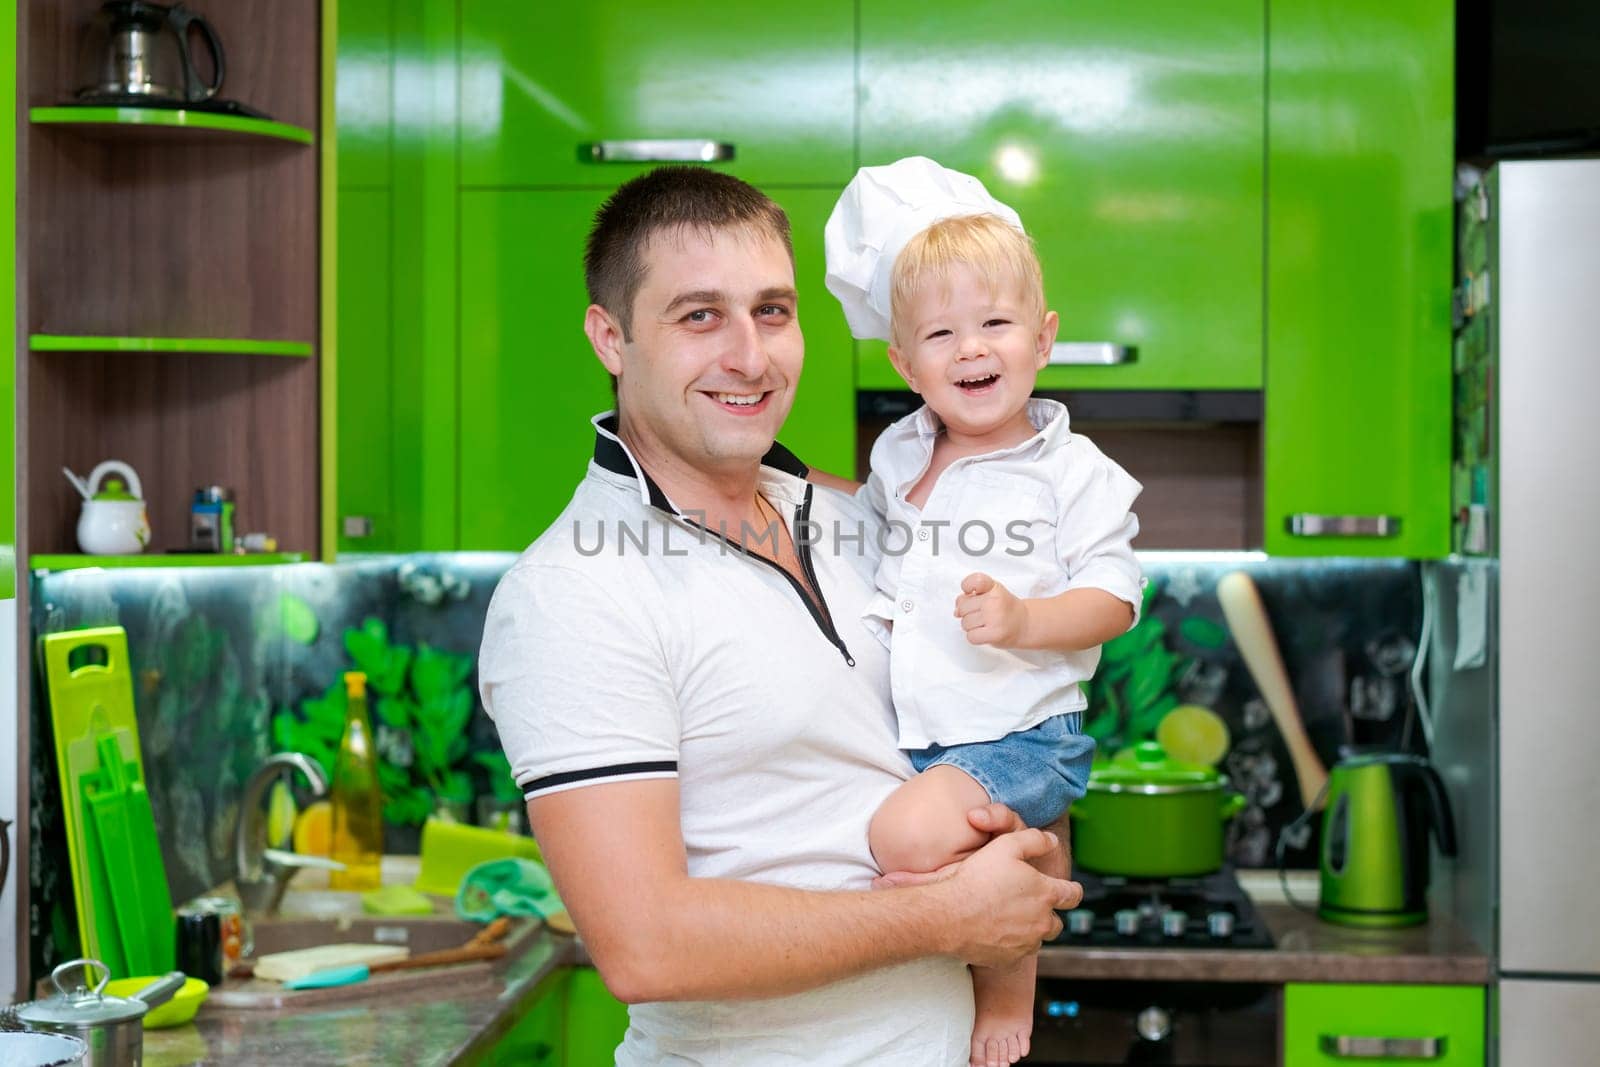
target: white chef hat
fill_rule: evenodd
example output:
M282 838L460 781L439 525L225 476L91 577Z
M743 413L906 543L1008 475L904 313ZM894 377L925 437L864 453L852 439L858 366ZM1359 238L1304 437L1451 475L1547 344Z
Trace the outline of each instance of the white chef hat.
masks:
M862 167L844 190L825 226L826 286L841 302L854 338L889 340L891 272L898 254L916 234L941 219L962 215L993 214L1023 232L1020 216L1008 206L993 198L977 178L949 169L925 157L912 156L885 166Z

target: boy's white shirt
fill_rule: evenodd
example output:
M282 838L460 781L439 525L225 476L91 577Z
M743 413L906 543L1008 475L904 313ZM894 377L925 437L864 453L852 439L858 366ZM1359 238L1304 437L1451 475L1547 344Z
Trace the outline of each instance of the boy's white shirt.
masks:
M1099 647L1077 652L1010 650L970 644L953 610L965 576L985 572L1019 598L1049 597L1076 588L1099 588L1131 604L1137 621L1144 579L1131 544L1139 525L1130 508L1143 487L1084 436L1071 433L1066 407L1055 400L1030 399L1026 413L1038 433L1013 448L955 460L942 473L920 510L905 498L927 470L942 423L926 405L891 425L873 445L870 480L860 493L886 521L885 550L874 576L877 592L862 615L863 623L891 648L891 687L902 749L988 741L1035 726L1050 716L1082 710L1086 703L1078 683L1092 677L1100 656Z

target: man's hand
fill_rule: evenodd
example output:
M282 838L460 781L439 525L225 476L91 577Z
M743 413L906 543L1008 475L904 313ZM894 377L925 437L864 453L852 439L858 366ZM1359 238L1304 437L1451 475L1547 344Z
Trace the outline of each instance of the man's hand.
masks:
M948 892L952 920L952 953L972 965L1000 967L1012 965L1038 950L1041 943L1060 934L1063 925L1055 910L1073 908L1082 898L1082 889L1074 883L1040 874L1031 864L1059 847L1056 835L1035 828L1001 835L964 861L936 888Z
M968 575L962 582L962 594L956 598L954 615L959 618L968 641L975 645L991 645L1004 648L1015 647L1021 643L1027 625L1028 611L1025 601L1017 597L987 574L978 572Z
M955 954L970 964L994 966L1008 965L1037 950L1041 942L1059 935L1062 925L1054 911L1075 908L1084 894L1078 883L1040 873L1035 867L1066 872L1067 860L1064 843L1055 833L1027 829L1018 815L1003 804L993 803L968 811L968 822L976 829L994 835L989 844L967 858L930 873L890 872L872 882L877 889L948 883L953 903Z

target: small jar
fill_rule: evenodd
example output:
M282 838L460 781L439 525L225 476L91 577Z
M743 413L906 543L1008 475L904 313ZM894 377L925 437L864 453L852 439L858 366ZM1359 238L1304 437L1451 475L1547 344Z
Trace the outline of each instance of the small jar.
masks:
M230 489L220 486L196 488L191 505L191 526L190 551L220 553L232 551L234 546L234 495Z

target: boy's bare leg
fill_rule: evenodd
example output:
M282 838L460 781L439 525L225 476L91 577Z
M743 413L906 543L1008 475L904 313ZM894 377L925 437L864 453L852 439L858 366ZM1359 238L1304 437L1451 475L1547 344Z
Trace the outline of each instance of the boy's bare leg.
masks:
M1038 955L1033 955L1008 970L973 967L976 1014L970 1064L974 1067L1004 1067L1027 1055L1030 1049ZM1033 862L1042 873L1065 878L1071 865L1064 848ZM1064 817L1050 829L1065 843L1069 840L1069 821Z
M931 872L970 853L987 839L969 825L965 813L990 801L986 791L966 773L948 765L935 765L898 788L873 817L869 830L869 843L881 870ZM973 968L975 1011L970 1060L971 1067L1006 1067L1027 1054L1030 1046L1037 958L1032 957L1009 969ZM1059 851L1034 863L1043 872L1064 877L1069 864ZM1054 829L1065 834L1065 818Z

